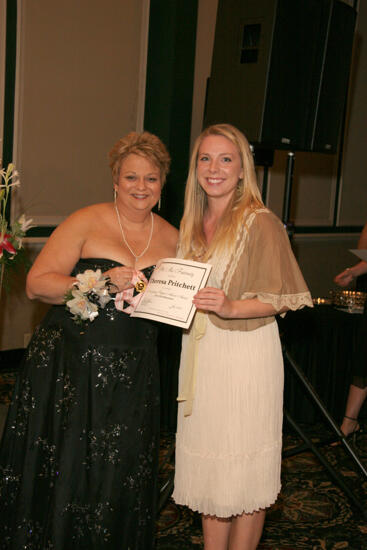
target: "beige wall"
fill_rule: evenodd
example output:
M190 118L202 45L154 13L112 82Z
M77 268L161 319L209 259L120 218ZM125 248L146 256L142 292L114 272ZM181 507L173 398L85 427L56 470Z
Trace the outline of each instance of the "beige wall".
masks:
M17 80L16 126L14 156L22 181L20 196L21 205L38 225L55 224L73 211L88 204L110 200L113 193L107 155L113 144L123 135L141 125L144 106L146 39L148 20L148 3L144 0L61 0L26 0L19 3L18 27L19 31L19 54Z
M344 225L364 224L367 220L367 186L366 182L367 166L367 99L367 0L360 0L354 51L354 62L352 68L348 115L348 125L346 135L340 212L339 217L339 224Z

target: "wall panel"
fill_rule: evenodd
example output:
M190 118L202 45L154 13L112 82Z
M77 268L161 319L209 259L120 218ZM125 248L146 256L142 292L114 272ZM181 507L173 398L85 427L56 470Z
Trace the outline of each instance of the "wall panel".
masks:
M345 142L342 177L342 186L340 198L340 207L338 221L338 225L364 225L367 220L367 185L366 181L367 167L367 103L366 99L367 91L367 2L363 0L359 4L359 11L357 21L356 37L354 53L354 62L352 68L348 116L349 120Z
M38 225L55 225L74 210L87 204L110 200L112 195L112 186L107 157L108 152L116 140L141 124L145 84L145 71L141 67L144 62L146 52L142 51L143 38L147 31L147 0L109 0L105 3L98 0L34 0L20 2L18 26L19 30L19 60L17 78L17 115L14 153L22 182L19 204L13 206L26 211Z

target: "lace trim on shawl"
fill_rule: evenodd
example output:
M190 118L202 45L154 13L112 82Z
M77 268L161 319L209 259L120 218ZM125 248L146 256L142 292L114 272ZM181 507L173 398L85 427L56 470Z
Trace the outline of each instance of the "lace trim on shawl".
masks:
M262 209L254 210L244 221L243 229L239 234L237 240L239 242L239 246L236 242L235 251L232 260L228 266L228 270L225 276L225 280L223 282L223 290L227 295L229 285L232 279L233 274L237 268L240 259L243 253L244 249L249 237L249 230L257 214L263 212L268 212L268 209Z
M245 299L258 298L262 302L269 303L273 306L276 311L278 311L284 307L286 307L291 310L296 310L301 308L305 306L313 307L312 299L309 292L305 292L294 294L288 294L280 295L268 293L256 293L246 292L242 294L240 299Z

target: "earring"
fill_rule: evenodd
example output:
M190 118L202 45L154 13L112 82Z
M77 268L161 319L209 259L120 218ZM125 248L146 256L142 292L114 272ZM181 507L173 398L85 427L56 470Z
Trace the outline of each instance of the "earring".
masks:
M243 180L244 179L240 178L237 183L236 189L238 196L241 196L243 192L244 187L243 184Z
M161 198L160 196L158 203L158 211L160 211L161 207Z
M114 189L114 202L116 202L117 195L117 191L115 187Z

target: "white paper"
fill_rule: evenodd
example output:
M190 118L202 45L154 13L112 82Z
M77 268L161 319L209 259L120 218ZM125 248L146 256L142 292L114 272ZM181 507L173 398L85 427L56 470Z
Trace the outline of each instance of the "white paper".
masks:
M362 260L367 262L367 249L350 249L350 253L351 252L356 255L356 256Z
M174 258L167 258L158 262L141 299L135 310L131 315L133 317L141 317L184 328L189 328L196 310L196 308L192 302L194 296L201 288L205 287L211 268L210 264L193 261Z

